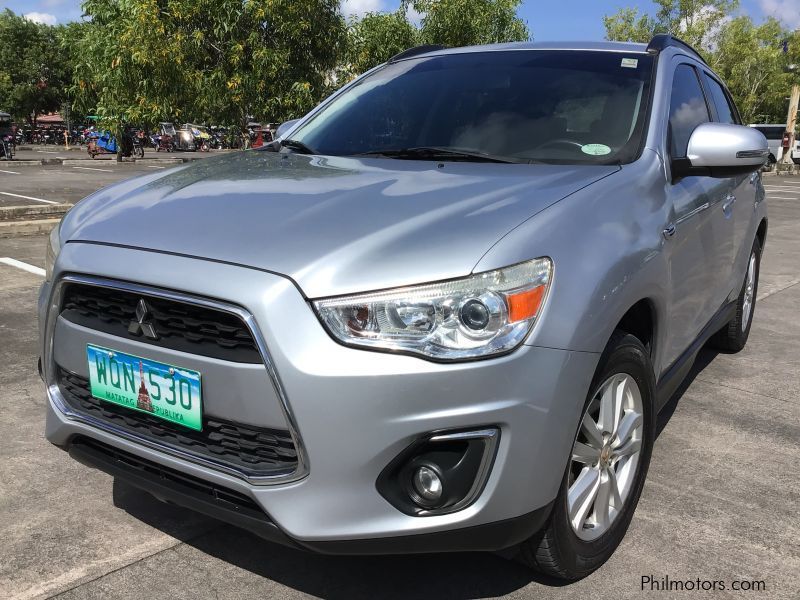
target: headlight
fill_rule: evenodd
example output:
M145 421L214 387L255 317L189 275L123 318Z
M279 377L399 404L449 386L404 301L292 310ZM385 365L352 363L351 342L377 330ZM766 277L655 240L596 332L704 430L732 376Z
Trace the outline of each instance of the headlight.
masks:
M55 226L49 235L45 259L45 280L49 282L52 278L54 265L60 251L60 237L59 235L60 223Z
M481 273L462 279L373 293L313 301L314 306L325 326L336 339L347 345L407 352L439 360L461 360L488 356L509 351L518 346L529 332L546 298L553 271L552 261L548 258L540 258L502 269Z

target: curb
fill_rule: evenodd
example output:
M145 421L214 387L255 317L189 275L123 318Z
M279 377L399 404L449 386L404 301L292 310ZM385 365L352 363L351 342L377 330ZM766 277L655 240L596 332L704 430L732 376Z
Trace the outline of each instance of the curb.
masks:
M170 158L166 159L144 158L145 159L137 158L133 160L137 164L149 165L164 164L183 164L197 159L190 158L186 157L187 158Z
M16 159L9 161L4 161L0 162L0 165L11 167L38 166L42 166L43 162L42 160L17 160Z
M18 221L0 222L0 238L4 238L48 233L60 222L60 218L55 218L51 219L42 219L26 221Z
M72 208L72 204L65 203L65 204L50 205L44 206L18 206L0 207L0 223L4 223L14 221L26 221L46 219L59 218L65 214Z

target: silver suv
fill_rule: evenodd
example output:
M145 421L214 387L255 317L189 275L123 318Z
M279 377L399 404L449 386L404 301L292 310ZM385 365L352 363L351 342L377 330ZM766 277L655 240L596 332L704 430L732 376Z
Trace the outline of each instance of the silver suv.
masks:
M649 44L517 44L455 49L425 48L407 51L345 86L266 148L219 157L116 184L80 201L50 238L46 281L40 296L42 367L48 398L46 438L78 459L180 506L219 518L281 543L325 553L397 553L518 548L522 561L556 577L578 579L602 564L621 541L639 500L654 443L656 415L677 388L704 342L732 352L745 346L751 325L767 222L760 168L769 152L759 131L744 126L725 86L696 52L677 39L659 35Z

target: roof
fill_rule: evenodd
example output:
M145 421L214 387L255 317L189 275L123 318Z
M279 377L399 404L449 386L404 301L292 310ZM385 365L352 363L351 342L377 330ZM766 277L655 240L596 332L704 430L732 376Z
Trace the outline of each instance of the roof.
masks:
M667 48L672 48L705 62L701 55L687 43L671 35L665 34L656 34L648 44L627 42L601 41L584 41L572 42L568 41L534 42L520 42L449 48L430 46L421 46L409 49L389 59L389 63L409 58L424 56L437 56L481 52L510 51L544 50L604 51L631 54L657 54Z
M451 48L439 48L431 49L430 45L408 50L392 58L390 62L407 58L423 56L432 56L484 52L507 51L545 50L579 50L604 51L626 53L638 53L643 54L647 53L647 45L640 43L602 41L598 42L570 42L566 41L562 42L551 41L549 42L519 42L470 46Z
M52 113L54 114L38 116L37 123L43 124L52 123L63 123L64 121L59 113Z

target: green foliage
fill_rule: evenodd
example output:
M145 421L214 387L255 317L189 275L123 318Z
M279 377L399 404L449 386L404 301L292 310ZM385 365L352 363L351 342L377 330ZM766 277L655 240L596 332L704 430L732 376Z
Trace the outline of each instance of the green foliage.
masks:
M39 114L58 110L65 97L65 87L70 75L66 58L59 50L62 29L30 22L7 9L0 14L0 109L10 113L18 120L33 121Z
M369 13L361 19L352 21L348 28L348 62L342 73L347 77L358 75L383 62L402 51L420 44L434 44L452 47L503 42L526 41L531 38L528 26L516 14L522 0L402 0L399 9L393 13ZM408 20L407 12L411 7L423 16L419 28Z
M353 73L360 74L379 64L384 62L396 54L420 43L420 33L408 20L405 11L402 7L394 13L369 13L362 18L351 23L348 30L349 43L348 48L348 57L349 67Z
M647 42L655 33L668 33L679 37L691 45L702 50L712 44L714 35L724 18L732 13L738 6L738 0L654 0L658 8L654 15L642 14L635 8L623 8L613 15L603 17L607 39L617 41Z
M653 18L647 15L640 15L638 8L622 8L618 12L611 16L604 16L603 21L606 32L606 39L616 41L647 43L657 31L658 25Z
M656 0L658 10L652 15L639 13L637 8L623 8L613 15L604 18L607 39L619 41L648 42L655 33L670 33L688 42L699 51L726 83L733 96L745 122L785 122L788 104L786 99L792 83L798 81L798 73L788 73L790 64L800 65L800 31L788 32L777 20L769 19L760 25L755 25L750 17L742 16L735 18L731 16L738 6L738 0ZM789 53L783 53L783 41L788 41Z
M790 75L786 72L787 56L782 51L782 44L787 34L776 20L770 19L760 26L755 26L749 17L739 17L732 20L721 29L717 39L717 46L710 58L710 64L727 83L745 122L785 122L787 109L786 99L791 83ZM800 43L800 36L795 34L795 44Z
M117 0L85 0L82 8L92 18L77 45L75 92L84 105L87 98L96 98L97 113L109 123L131 122L149 124L166 119L207 121L242 125L250 114L260 120L282 119L309 111L329 90L328 76L337 64L344 47L346 30L337 0Z
M421 26L421 39L424 44L439 44L452 47L503 42L526 41L530 38L528 27L516 14L522 0L412 0L410 3L414 9L423 15Z

